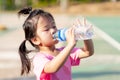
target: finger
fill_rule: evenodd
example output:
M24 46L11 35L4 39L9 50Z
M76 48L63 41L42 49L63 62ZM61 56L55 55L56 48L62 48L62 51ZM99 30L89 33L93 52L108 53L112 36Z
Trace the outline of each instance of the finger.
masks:
M72 34L74 34L75 28L72 28Z
M73 22L72 26L75 27L75 24Z
M93 30L93 25L91 24L87 29L87 31L92 30Z
M71 35L72 34L72 30L73 28L72 27L68 29L68 33Z
M72 28L76 29L77 28L75 24L73 24Z
M70 27L68 31L69 31L70 34L72 31L72 27Z
M82 26L82 24L80 20L81 19L77 19L77 24L80 26Z
M77 22L73 23L73 27L75 28L78 27L77 23L75 23Z
M86 25L86 20L87 19L83 18L83 23L85 27Z
M88 28L88 29L92 29L93 27L92 23Z
M71 30L71 35L75 40L75 34L74 36L75 29L73 27Z

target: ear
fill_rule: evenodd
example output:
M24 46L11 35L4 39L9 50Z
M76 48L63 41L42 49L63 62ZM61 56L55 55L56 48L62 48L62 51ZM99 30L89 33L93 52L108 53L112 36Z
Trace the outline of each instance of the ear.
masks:
M36 45L39 45L40 43L40 38L36 37L35 37L31 39L32 43Z

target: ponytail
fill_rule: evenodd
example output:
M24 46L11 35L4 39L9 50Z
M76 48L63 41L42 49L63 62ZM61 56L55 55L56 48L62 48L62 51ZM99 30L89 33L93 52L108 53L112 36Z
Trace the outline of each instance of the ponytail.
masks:
M25 14L30 14L32 11L32 7L27 7L22 9L18 12L18 16L23 15L21 14L27 15Z
M19 48L19 53L21 60L22 65L20 66L22 67L21 71L21 75L23 75L26 71L26 73L30 73L29 72L31 68L31 66L30 59L28 57L28 55L27 55L30 51L29 52L26 48L25 42L26 44L26 40L24 40L21 44Z

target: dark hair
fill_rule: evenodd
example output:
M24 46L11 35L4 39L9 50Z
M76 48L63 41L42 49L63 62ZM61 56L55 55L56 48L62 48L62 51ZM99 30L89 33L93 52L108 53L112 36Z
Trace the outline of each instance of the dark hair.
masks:
M32 12L32 7L27 7L29 8L24 8L18 12L18 16L23 15L29 14L29 15L25 21L23 25L23 29L25 34L25 39L21 44L19 48L19 53L21 60L22 65L20 66L22 67L21 71L21 75L23 75L25 73L29 73L29 72L31 69L31 64L30 59L29 59L27 54L31 52L31 50L28 50L26 47L26 41L29 41L33 47L35 47L37 50L38 46L33 44L31 40L33 38L36 36L37 23L40 16L45 17L47 17L48 19L48 17L53 19L54 20L53 16L49 13L44 11L45 10L39 9L34 9Z

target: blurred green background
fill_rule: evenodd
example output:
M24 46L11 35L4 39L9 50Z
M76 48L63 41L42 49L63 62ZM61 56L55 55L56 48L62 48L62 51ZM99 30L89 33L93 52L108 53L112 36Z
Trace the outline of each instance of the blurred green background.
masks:
M32 71L28 76L20 76L20 70L21 65L20 60L18 53L18 48L20 44L24 39L24 34L22 29L22 25L26 17L24 17L18 18L17 13L18 11L24 7L31 6L34 8L41 8L52 13L55 19L57 27L59 28L66 27L70 27L75 19L83 17L87 18L88 21L94 25L95 29L95 36L93 39L94 44L95 48L95 52L93 56L92 57L81 60L81 65L77 67L73 67L72 70L72 74L73 80L119 80L120 78L120 55L119 57L120 51L120 0L0 0L0 51L0 80L35 80L35 77ZM83 41L79 41L77 45L77 47L81 47L83 45ZM62 42L57 45L59 46L64 45L65 42Z
M38 7L45 7L54 6L58 5L63 2L67 2L67 4L72 5L86 3L95 3L104 2L113 1L113 2L118 0L0 0L0 9L3 10L12 10L21 9L19 8L27 6Z

